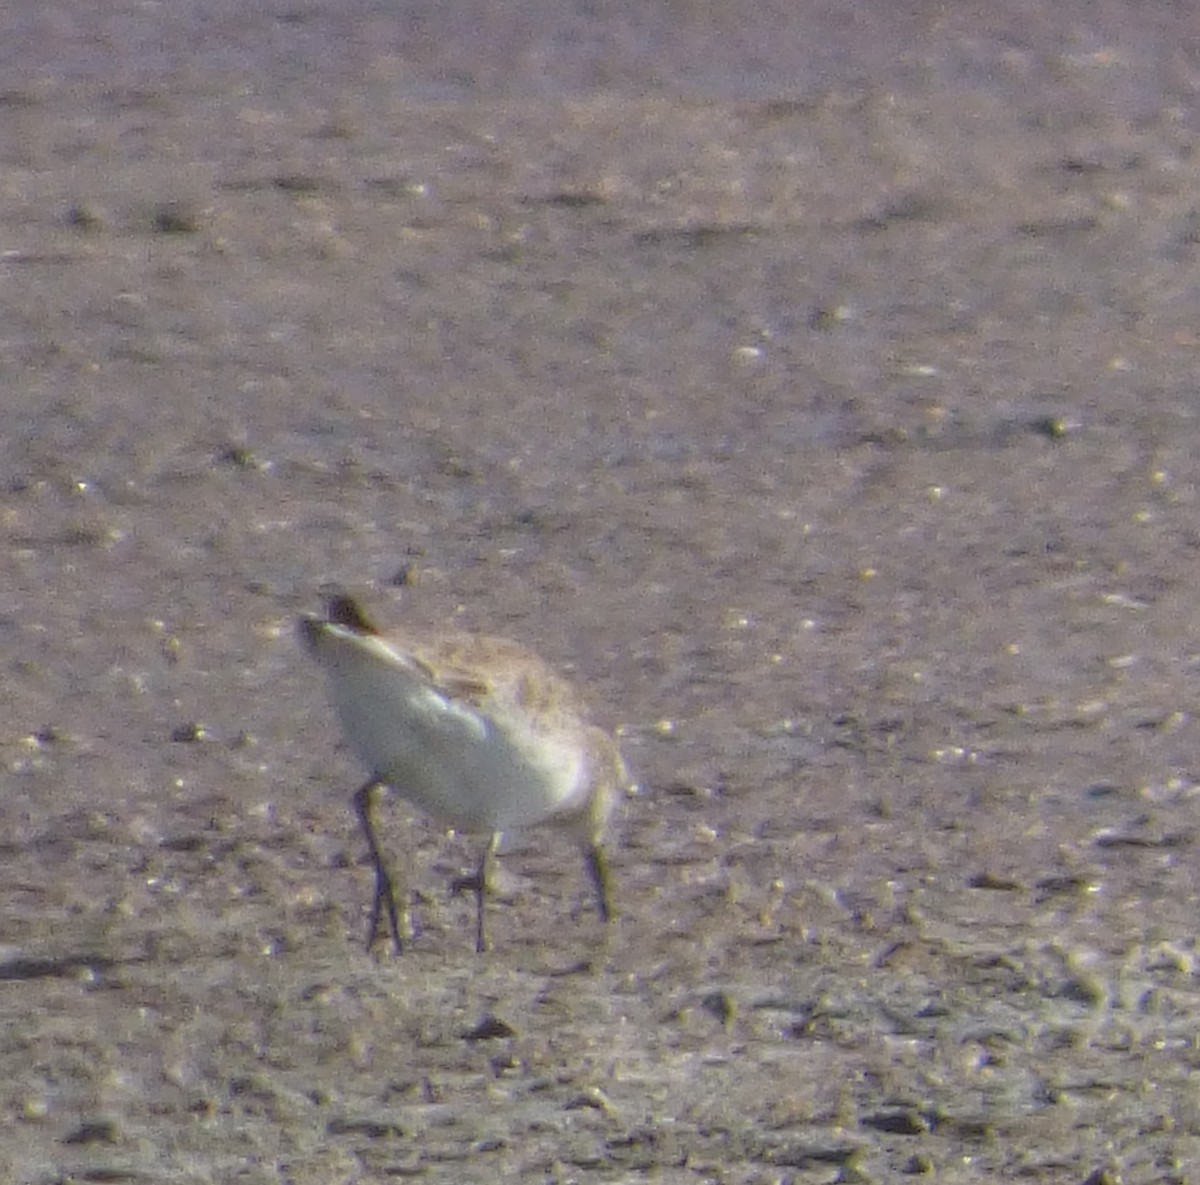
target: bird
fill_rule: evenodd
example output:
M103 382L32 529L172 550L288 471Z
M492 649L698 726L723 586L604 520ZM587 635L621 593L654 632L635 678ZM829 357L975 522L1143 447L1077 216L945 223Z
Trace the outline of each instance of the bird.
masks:
M486 951L485 900L494 873L497 848L503 833L544 824L566 830L580 846L602 923L613 918L612 883L605 839L618 796L629 787L628 771L614 737L588 721L571 685L528 648L506 639L464 632L413 634L378 629L353 597L341 591L327 598L324 616L304 614L297 624L302 645L327 675L328 689L347 743L369 772L353 799L374 870L375 883L367 939L368 952L375 947L385 912L393 950L398 955L413 934L405 880L392 871L378 837L375 816L378 793L385 786L449 828L486 835L474 876L459 882L475 891L477 952Z

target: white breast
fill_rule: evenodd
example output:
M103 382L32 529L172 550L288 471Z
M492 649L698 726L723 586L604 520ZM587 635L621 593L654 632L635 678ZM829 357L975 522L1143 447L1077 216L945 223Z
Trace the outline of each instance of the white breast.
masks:
M405 798L455 828L496 832L532 825L579 804L587 794L585 760L577 743L558 742L541 730L535 734L524 720L498 703L495 714L484 713L467 701L449 699L408 657L380 638L345 633L335 628L319 653L331 679L333 698L349 744L366 766Z

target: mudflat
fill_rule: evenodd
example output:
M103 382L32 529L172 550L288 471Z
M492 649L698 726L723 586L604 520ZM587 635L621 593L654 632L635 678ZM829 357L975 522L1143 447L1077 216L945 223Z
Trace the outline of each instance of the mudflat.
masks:
M485 38L412 62L359 27L350 56L320 70L328 10L277 15L270 31L303 44L294 58L223 26L168 80L135 13L137 60L65 68L89 44L86 18L61 5L25 31L71 50L40 73L24 63L0 98L1 642L6 708L0 741L0 1177L19 1182L719 1181L1185 1181L1200 1165L1197 944L1198 405L1196 384L1200 166L1189 14L1141 7L1125 41L1120 6L1065 6L997 31L982 9L899 21L902 54L879 49L890 7L858 7L861 29L819 10L807 70L785 86L786 56L759 20L766 82L741 88L710 27L678 26L713 54L695 87L666 17L660 81L645 37L572 59L579 86L554 74L549 32L527 29L543 56L489 57ZM446 835L395 798L382 804L381 836L411 869L419 934L399 957L363 946L372 874L349 799L361 778L293 628L333 584L360 594L390 625L481 630L528 644L581 689L597 723L616 732L638 787L620 806L612 851L616 921L600 926L568 839L532 831L503 855L486 956L473 953L471 897L451 893L478 841Z

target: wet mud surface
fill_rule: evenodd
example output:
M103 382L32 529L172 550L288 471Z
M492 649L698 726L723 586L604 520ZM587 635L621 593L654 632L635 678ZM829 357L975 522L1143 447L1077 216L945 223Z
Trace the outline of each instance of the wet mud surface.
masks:
M304 84L244 73L23 75L3 95L0 279L2 370L0 641L6 709L0 733L0 1176L13 1181L345 1182L523 1180L584 1182L1188 1181L1200 1160L1197 944L1197 348L1198 140L1185 14L1162 11L1125 49L1110 21L973 37L967 19L877 80L823 57L809 84L775 94L681 95L618 83L573 94L419 95L387 56ZM484 958L472 953L470 897L450 893L476 849L390 802L384 831L411 870L420 935L399 958L363 950L371 875L349 800L360 779L293 628L333 581L362 594L385 622L488 630L528 643L577 682L637 777L613 836L618 921L603 932L570 843L533 832L511 843Z

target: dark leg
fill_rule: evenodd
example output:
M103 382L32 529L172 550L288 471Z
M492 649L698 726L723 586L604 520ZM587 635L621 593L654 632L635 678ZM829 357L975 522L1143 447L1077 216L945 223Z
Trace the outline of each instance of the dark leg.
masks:
M496 851L500 838L500 833L494 833L490 838L482 853L473 887L475 892L477 908L476 952L483 953L487 948L484 919L485 897L492 882L495 867Z
M598 909L601 920L607 923L613 915L611 903L611 880L607 857L603 848L599 843L591 843L585 850L585 864L597 895Z
M387 909L389 927L395 954L400 953L403 947L402 934L406 937L410 934L409 916L403 882L400 884L403 902L402 909L397 907L393 880L376 836L373 817L376 790L384 784L379 779L371 778L354 795L354 803L367 843L375 874L375 886L368 935L367 950L371 949L379 932L383 909Z

